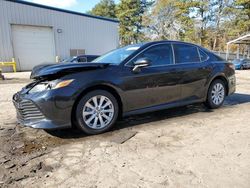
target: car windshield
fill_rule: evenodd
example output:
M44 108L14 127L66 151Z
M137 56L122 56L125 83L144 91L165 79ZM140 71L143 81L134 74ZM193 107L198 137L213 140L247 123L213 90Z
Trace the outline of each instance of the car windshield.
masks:
M106 54L105 54L94 60L91 62L100 63L109 63L113 64L118 65L130 55L141 47L144 44L137 44L135 45L131 45L127 46L111 51Z

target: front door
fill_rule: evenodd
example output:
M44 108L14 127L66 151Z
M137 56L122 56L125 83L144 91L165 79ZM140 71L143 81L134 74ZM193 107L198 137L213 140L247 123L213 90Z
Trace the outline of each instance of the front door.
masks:
M126 102L127 109L124 110L128 111L150 107L176 101L179 99L181 93L178 83L180 77L176 72L176 65L173 64L173 57L172 48L171 44L167 43L163 44L154 45L148 48L142 52L133 59L126 65L125 65L123 70L124 82L123 87L125 98L128 99L124 102ZM134 62L142 58L146 58L151 61L151 65L147 67L141 68L141 71L136 73L132 71L133 65Z

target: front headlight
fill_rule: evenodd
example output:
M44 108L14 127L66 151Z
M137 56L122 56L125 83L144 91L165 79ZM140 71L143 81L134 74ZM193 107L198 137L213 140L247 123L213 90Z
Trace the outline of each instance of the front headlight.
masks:
M71 80L67 80L59 81L57 80L53 81L41 82L37 84L31 89L30 88L29 93L41 92L45 90L49 90L62 88L67 86L75 80L73 79L69 79Z
M71 79L69 80L65 80L57 83L52 89L56 89L68 86L69 84L70 86L70 82L71 84L74 80L75 79Z
M29 93L41 92L42 91L49 89L49 85L48 84L50 83L46 82L42 82L38 84L37 84L29 90Z

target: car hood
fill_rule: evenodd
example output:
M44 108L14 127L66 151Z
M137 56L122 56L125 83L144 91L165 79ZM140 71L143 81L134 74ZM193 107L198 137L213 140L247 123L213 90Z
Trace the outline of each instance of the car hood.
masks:
M32 70L30 78L33 79L39 80L40 79L48 79L53 77L57 77L57 78L65 75L68 74L85 71L89 70L102 69L108 66L110 64L108 63L61 63L57 64L46 64L37 66Z

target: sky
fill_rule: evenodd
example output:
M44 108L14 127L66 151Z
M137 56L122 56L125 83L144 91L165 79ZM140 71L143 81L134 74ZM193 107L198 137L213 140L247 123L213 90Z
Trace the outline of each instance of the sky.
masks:
M23 0L26 1L36 3L49 6L65 9L73 11L85 13L93 8L100 0ZM119 0L115 0L116 3L120 1Z

